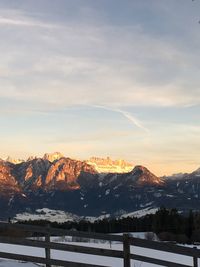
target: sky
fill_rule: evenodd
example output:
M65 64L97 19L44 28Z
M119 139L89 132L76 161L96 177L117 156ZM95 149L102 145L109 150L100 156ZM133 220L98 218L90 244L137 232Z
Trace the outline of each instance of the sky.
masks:
M104 157L109 156L115 159L122 158L136 165L144 165L157 175L195 171L200 165L200 26L200 0L193 0L83 0L44 0L40 1L30 0L0 0L0 136L1 158L12 157L25 158L31 155L41 156L47 152L59 151L70 158L87 159L92 156Z

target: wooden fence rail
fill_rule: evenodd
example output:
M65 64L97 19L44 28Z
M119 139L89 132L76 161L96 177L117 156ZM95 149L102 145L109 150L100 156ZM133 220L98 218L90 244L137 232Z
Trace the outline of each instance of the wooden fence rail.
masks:
M21 255L14 253L0 252L0 258L5 258L9 259L26 261L45 264L48 267L54 266L87 267L100 267L99 265L73 262L55 259L52 259L51 254L51 250L56 250L63 251L108 257L118 258L123 259L124 267L131 267L131 260L138 260L136 261L151 263L157 265L172 267L191 267L191 266L159 259L131 253L131 246L136 246L144 248L173 253L186 256L192 257L193 261L193 267L198 267L198 258L200 258L200 251L196 248L190 248L167 243L152 241L131 237L127 233L122 236L105 234L70 231L61 229L46 227L33 226L20 224L0 223L0 243L5 243L14 245L18 245L41 248L45 249L45 257L40 257L25 255ZM111 249L90 247L78 245L52 242L50 236L66 236L86 238L120 242L122 245L123 250L120 251ZM42 234L44 237L44 241L31 239L30 236L33 236L38 233ZM12 230L22 233L24 233L24 237L14 237ZM3 236L4 233L9 233L10 231L11 235ZM109 267L108 265L103 267Z

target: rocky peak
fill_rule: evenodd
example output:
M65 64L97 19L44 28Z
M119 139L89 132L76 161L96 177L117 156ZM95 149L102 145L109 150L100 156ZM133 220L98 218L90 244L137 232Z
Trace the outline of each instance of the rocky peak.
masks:
M140 174L138 175L143 174L149 174L150 172L147 168L141 165L136 165L131 172L133 174L138 174L136 175Z
M17 182L15 178L12 174L12 171L15 165L8 162L2 160L1 162L0 160L0 193L8 196L14 192L18 192L19 191L19 187Z
M44 160L40 158L35 158L35 159L24 162L20 163L22 164L15 165L14 171L13 172L17 180L22 187L23 188L27 190L32 189L33 189L44 186L45 181L48 170L50 166L50 162L46 160Z
M199 168L195 170L192 174L199 174L200 176L200 168Z
M19 159L15 159L9 156L8 156L6 160L5 161L15 164L19 164L23 162L25 160Z
M64 157L60 152L55 152L53 153L45 153L43 157L44 160L49 160L47 161L54 162L56 160L58 160Z
M35 156L32 156L28 157L29 158L25 161L27 162L32 161L38 158Z
M46 186L52 188L59 188L63 190L68 189L77 189L81 188L77 180L82 171L83 172L93 174L97 173L96 172L94 168L85 162L81 161L73 160L69 158L61 158L56 161L54 161L49 169L46 179Z
M130 173L130 175L138 185L151 185L158 184L156 185L163 184L163 180L160 178L156 176L152 173L145 167L140 165L138 165L134 167L134 168Z

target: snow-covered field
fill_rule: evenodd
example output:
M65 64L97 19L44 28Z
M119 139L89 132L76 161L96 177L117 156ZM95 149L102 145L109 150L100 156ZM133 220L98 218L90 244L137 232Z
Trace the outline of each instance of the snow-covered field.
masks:
M15 216L12 221L14 222L27 221L32 220L30 221L41 220L46 220L46 221L62 223L69 221L76 221L84 220L92 222L105 219L111 217L111 214L103 214L99 216L96 217L92 216L81 216L60 210L54 210L46 208L41 208L43 209L36 209L35 212L30 213L26 212L20 213ZM133 212L127 213L126 214L123 210L123 214L118 216L120 218L135 217L140 218L148 214L155 214L159 208L155 208L151 207L151 206L153 202L148 202L145 206L141 206L139 210ZM106 194L110 193L106 190Z
M55 222L62 223L68 221L78 221L82 218L78 216L71 213L65 212L61 210L54 210L46 208L42 208L44 209L37 209L36 208L35 213L31 213L25 212L17 214L13 220L14 221L24 221L29 220L33 221L38 220L46 220L51 222Z
M32 263L20 262L13 261L7 260L1 260L0 258L0 267L35 267L39 265L37 265Z
M119 267L123 267L123 260L121 259L106 257L89 255L85 254L76 253L60 251L56 250L51 250L51 257L55 259L65 260L84 263L95 264L104 266ZM169 253L162 252L153 250L136 247L131 247L131 252L137 254L155 258L184 264L192 266L192 258L190 257ZM19 254L44 257L44 249L37 248L6 244L0 244L0 252L13 252ZM76 245L104 248L118 250L122 250L122 244L115 243L109 244L111 243L104 243L72 242ZM17 262L9 260L0 259L0 267L35 267L39 265L31 263ZM132 267L152 267L156 265L142 262L132 261L131 264ZM51 238L55 242L68 243L67 238ZM138 234L135 236L139 236L143 234Z

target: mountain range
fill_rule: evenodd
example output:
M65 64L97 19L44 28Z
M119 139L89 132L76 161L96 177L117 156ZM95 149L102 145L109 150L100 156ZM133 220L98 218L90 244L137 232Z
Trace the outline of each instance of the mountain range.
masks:
M5 160L0 160L0 205L1 213L0 217L5 218L12 217L19 213L28 212L33 214L36 210L46 208L76 214L80 216L100 216L106 214L113 216L117 216L143 209L154 209L163 205L170 208L175 207L181 211L186 212L191 209L199 210L200 205L200 169L188 174L181 174L168 177L158 177L143 166L138 165L134 167L129 163L122 160L114 161L109 158L104 159L94 158L84 161L77 160L65 157L61 153L58 152L50 154L46 154L41 158L30 158L26 161L22 160L13 160L9 158Z

